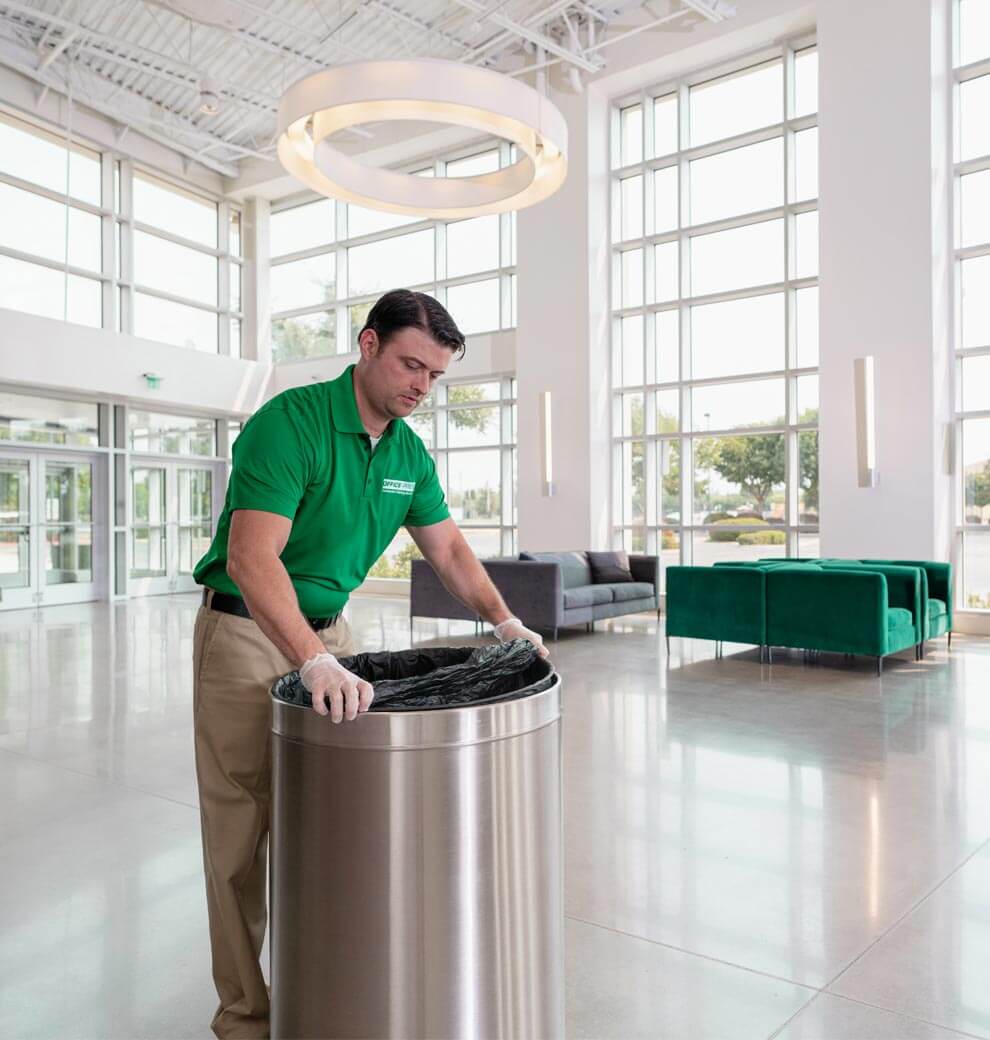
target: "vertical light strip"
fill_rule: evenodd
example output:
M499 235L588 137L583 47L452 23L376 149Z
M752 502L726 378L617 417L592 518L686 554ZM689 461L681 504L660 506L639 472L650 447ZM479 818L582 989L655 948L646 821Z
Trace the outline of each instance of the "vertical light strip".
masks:
M854 359L854 376L858 481L858 487L870 488L877 486L876 455L875 378L873 355Z
M543 391L540 395L540 433L542 493L545 498L553 496L555 489L553 481L552 448L552 397L550 391Z

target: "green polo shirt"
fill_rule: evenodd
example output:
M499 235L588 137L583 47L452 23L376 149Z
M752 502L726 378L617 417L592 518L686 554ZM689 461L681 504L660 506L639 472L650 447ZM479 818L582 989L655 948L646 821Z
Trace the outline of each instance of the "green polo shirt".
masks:
M193 577L198 583L229 594L241 595L225 570L231 514L240 508L281 514L292 520L291 534L280 557L292 581L304 616L326 617L340 610L403 525L419 527L441 522L449 516L432 458L421 440L401 418L391 421L373 453L356 405L351 365L338 379L284 391L265 404L248 421L234 444L232 469L223 511L211 547L196 566Z

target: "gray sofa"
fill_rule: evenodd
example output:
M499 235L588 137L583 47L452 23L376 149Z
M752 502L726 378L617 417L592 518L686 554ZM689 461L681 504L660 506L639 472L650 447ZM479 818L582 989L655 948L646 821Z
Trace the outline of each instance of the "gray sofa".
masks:
M487 559L481 561L511 611L527 626L556 638L559 627L581 624L591 627L594 621L649 610L659 611L659 557L644 555L629 555L632 582L595 584L585 552L523 553L520 557ZM461 619L479 622L478 616L448 592L430 565L425 560L413 560L410 595L410 625L414 617Z

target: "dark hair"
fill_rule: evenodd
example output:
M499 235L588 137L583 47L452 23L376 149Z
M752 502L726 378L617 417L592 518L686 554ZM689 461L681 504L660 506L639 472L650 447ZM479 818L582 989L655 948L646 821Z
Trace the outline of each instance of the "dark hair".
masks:
M434 298L422 292L415 292L405 289L395 289L386 293L374 303L360 333L370 329L375 331L382 345L404 328L413 327L422 329L440 344L454 350L458 358L464 355L465 338L446 309Z

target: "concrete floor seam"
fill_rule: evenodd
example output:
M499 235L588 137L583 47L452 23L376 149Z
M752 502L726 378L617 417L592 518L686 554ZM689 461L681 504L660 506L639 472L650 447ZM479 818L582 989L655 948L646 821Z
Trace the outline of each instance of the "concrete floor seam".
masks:
M910 907L822 987L822 992L828 992L837 997L843 994L833 993L832 987L873 949L905 921L918 910L979 853L990 847L990 839L986 839L976 847L940 881L915 903ZM901 1013L894 1010L895 1015ZM882 1010L892 1010L887 1007Z
M195 805L141 788L126 784L101 776L75 769L65 765L9 748L0 748L0 755L7 754L16 756L34 763L78 776L115 788L138 794L193 810L198 814L199 806Z
M986 1036L963 1031L926 1019L878 1005L862 1000L820 990L773 1032L766 1040L776 1040L790 1024L796 1020L810 1008L822 997L827 996L835 999L862 1006L940 1030L955 1036L963 1037L969 1040L987 1040Z
M732 961L707 955L672 944L615 928L569 914L564 918L595 928L631 939L643 942L705 961L744 971L757 976L808 990L816 995L823 991L811 985L781 976L766 972Z

